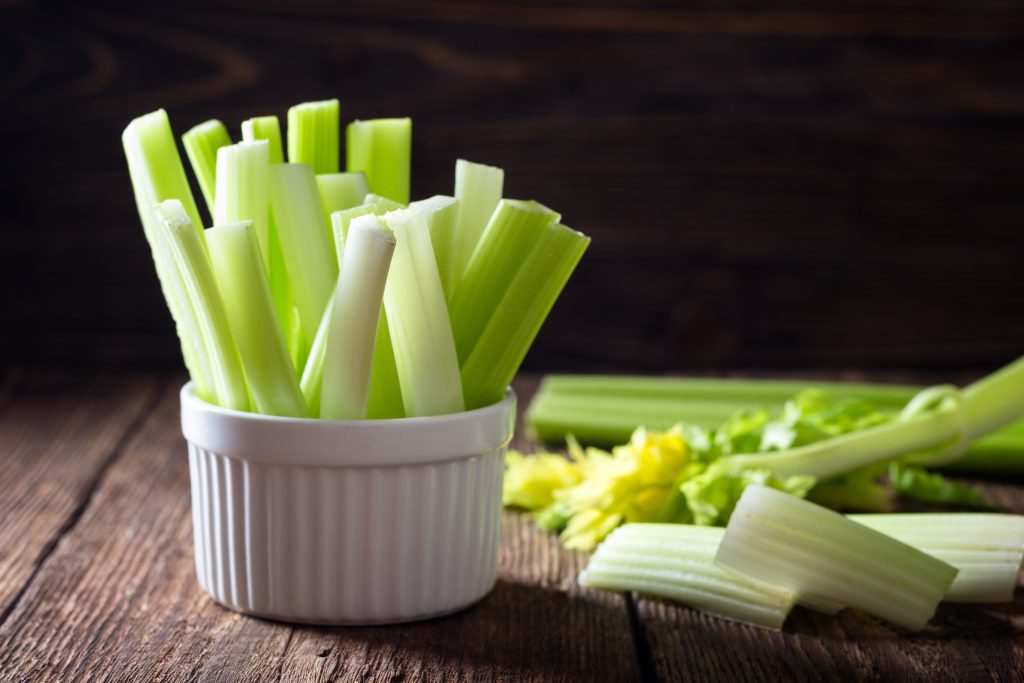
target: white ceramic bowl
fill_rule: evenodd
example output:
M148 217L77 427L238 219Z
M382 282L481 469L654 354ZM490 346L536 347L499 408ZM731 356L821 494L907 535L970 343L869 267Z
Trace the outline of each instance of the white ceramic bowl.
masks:
M187 383L181 391L182 427L189 451L196 570L200 585L217 602L243 613L287 621L332 624L372 624L418 620L457 611L481 599L494 586L500 528L501 488L505 450L513 434L516 400L511 389L499 403L477 410L443 416L389 420L337 421L273 417L226 410L201 401Z

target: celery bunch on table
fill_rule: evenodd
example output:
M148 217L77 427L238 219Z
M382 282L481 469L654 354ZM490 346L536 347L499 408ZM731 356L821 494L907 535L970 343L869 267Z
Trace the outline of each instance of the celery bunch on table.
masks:
M289 109L285 136L276 116L260 116L241 123L242 140L234 143L222 121L210 120L187 130L182 140L214 226L207 231L188 184L166 112L159 110L133 120L124 132L123 143L138 209L163 291L178 331L185 363L198 396L223 407L281 416L350 419L437 415L480 407L500 400L558 296L589 244L589 238L560 224L560 215L535 202L502 198L503 171L458 159L452 197L438 196L410 203L411 120L403 118L349 123L342 154L339 101L334 99L300 104Z

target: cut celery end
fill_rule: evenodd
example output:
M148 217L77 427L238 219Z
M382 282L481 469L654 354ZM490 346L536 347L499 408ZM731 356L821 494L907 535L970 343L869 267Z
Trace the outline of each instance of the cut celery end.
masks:
M264 140L244 142L222 147L217 152L216 202L213 214L215 225L225 225L246 220L251 221L265 272L269 273L271 263L268 190L269 158L269 143Z
M181 276L211 368L211 385L218 404L223 407L247 412L250 406L245 378L235 341L206 250L200 242L195 230L181 202L173 199L159 203L155 209L168 250Z
M224 124L220 120L212 119L195 126L184 134L182 138L186 153L207 205L210 215L214 216L217 154L220 148L231 144L231 138Z
M376 216L368 215L352 220L345 244L344 258L333 300L333 308L327 340L321 394L320 417L331 419L361 419L366 418L374 348L385 286L396 240Z
M589 237L557 223L546 227L490 316L471 353L461 367L466 404L470 409L488 405L499 400L513 378L551 309L590 242Z
M275 311L260 249L252 221L215 226L207 234L209 251L214 275L223 298L224 306L242 363L252 404L256 411L263 414L291 417L305 417L309 414L289 357L282 330Z
M408 417L436 415L462 411L464 407L458 362L444 295L440 282L426 218L416 210L405 209L384 214L383 221L395 234L396 246L384 296L385 307L405 412Z
M333 173L316 175L325 216L329 220L334 212L352 208L361 205L369 191L365 176L361 173Z
M270 162L275 164L284 162L282 143L279 121L276 116L270 115L269 116L255 117L242 122L241 127L243 141L251 142L259 140L266 140L269 144L269 154Z
M329 301L315 336L312 343L303 368L300 382L300 386L311 416L320 416L324 365L327 349L327 342L334 302L332 297Z
M303 103L290 108L288 112L287 140L288 148L288 162L293 163L309 164L315 174L335 173L339 172L339 140L340 132L339 103L337 99Z
M346 167L349 172L363 172L373 193L403 204L409 203L412 123L410 118L395 118L358 121L354 121L346 127Z
M763 486L753 485L746 488L732 516L716 556L716 563L751 578L793 592L798 599L807 598L843 604L875 615L911 630L919 630L925 626L958 573L955 568L914 548L817 505Z
M451 256L450 280L446 291L452 292L457 289L472 255L485 229L503 194L504 171L500 168L459 159L456 163L455 174L454 195L459 201L458 214L450 248Z
M270 198L274 221L281 249L283 262L294 301L299 313L299 322L304 340L313 340L328 301L334 289L338 270L314 175L310 166L303 164L279 164L270 166Z
M460 362L465 363L472 353L482 333L519 270L529 267L528 261L535 246L548 226L557 223L561 215L536 202L502 199L493 213L465 269L460 283L451 294L450 316Z
M436 195L429 198L409 203L409 208L418 210L426 216L441 282L447 300L451 303L451 293L448 288L451 268L451 248L456 220L458 215L458 200L453 197Z
M343 257L344 245L349 224L354 218L370 214L375 215L382 215L388 212L405 208L403 205L371 193L365 195L363 203L353 207L330 213L330 219L332 232L337 258L339 265Z

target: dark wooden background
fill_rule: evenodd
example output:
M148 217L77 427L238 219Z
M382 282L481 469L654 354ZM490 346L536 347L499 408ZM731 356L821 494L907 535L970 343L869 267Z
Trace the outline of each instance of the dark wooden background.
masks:
M451 192L453 160L459 156L506 167L508 195L535 198L563 212L565 222L594 236L593 245L526 363L533 370L639 370L855 366L992 367L1020 354L1024 335L1024 6L1017 0L705 2L479 2L465 7L445 0L377 0L364 4L231 0L201 4L0 2L0 327L0 357L4 365L178 367L178 350L132 202L118 135L132 117L163 105L178 133L213 115L235 130L244 117L284 111L296 101L340 97L344 119L410 114L414 119L414 195Z

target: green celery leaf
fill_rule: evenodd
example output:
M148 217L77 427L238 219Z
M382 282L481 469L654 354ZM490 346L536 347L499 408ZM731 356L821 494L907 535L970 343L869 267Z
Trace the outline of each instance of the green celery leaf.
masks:
M929 472L920 467L891 462L888 470L890 483L894 490L904 497L923 502L962 506L974 509L993 509L991 505L983 498L978 490L971 486L963 483L947 480L940 474Z

